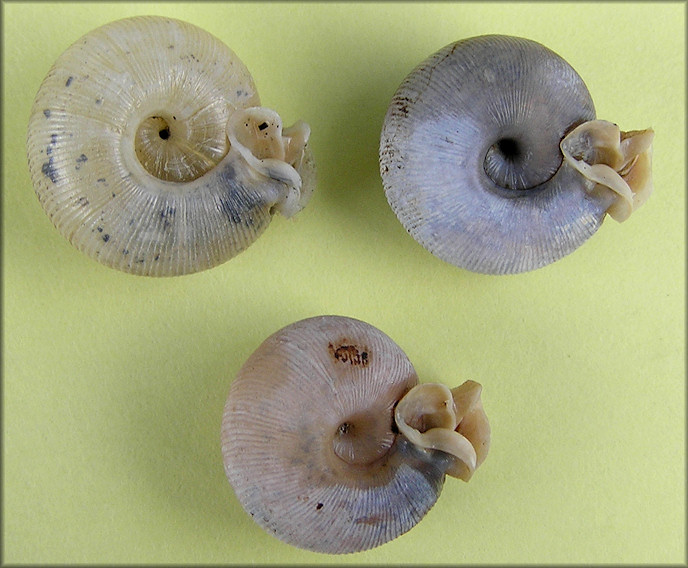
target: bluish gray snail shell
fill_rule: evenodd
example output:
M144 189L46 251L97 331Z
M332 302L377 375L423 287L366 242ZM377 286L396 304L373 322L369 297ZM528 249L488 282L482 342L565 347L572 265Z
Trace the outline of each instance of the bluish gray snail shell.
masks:
M31 178L40 203L60 233L82 252L106 265L130 273L149 276L171 276L195 272L216 266L247 248L265 230L277 210L288 217L303 209L315 187L315 166L307 143L311 129L302 121L286 129L276 112L262 107L251 74L235 54L215 36L187 22L156 16L143 16L114 21L89 32L60 55L38 90L29 120L27 150Z
M439 50L408 75L395 94L386 115L380 142L380 169L387 200L405 228L425 248L447 262L472 271L493 274L517 273L542 267L572 252L598 230L606 214L618 207L619 193L624 194L624 211L616 216L621 221L647 198L652 187L649 171L651 131L618 134L610 149L600 150L599 138L607 139L616 125L595 120L594 104L584 82L569 64L551 50L531 40L507 36L491 35L460 40ZM605 170L597 177L615 178L610 191L580 172L589 168ZM637 163L636 178L642 169L640 187L634 187L627 174ZM622 165L607 172L607 153ZM636 154L630 155L623 145L642 146ZM566 140L579 127L588 129ZM633 142L623 140L638 135Z

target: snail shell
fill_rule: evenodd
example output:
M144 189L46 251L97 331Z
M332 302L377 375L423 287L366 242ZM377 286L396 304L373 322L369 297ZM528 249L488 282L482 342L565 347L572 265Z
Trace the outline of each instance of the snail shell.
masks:
M298 547L326 553L348 553L376 547L411 529L437 500L447 474L467 481L485 458L489 447L490 428L480 400L481 386L470 380L453 390L436 383L418 384L417 374L403 351L384 333L363 321L337 316L322 316L295 322L267 338L243 365L231 387L225 407L222 426L222 449L226 474L242 506L262 528L284 541Z
M439 50L408 75L394 95L385 117L380 144L380 169L387 200L405 228L424 247L443 260L471 271L494 274L515 273L540 268L575 250L598 229L607 213L620 222L647 199L652 189L651 172L652 130L623 133L612 123L596 120L593 102L582 79L560 56L532 40L492 34L458 41Z
M38 199L58 230L80 251L108 266L139 275L166 276L197 272L224 262L249 246L267 227L275 210L289 217L304 207L314 188L314 164L307 143L310 131L303 121L285 129L278 114L261 106L252 77L238 57L216 37L189 23L154 15L114 21L85 35L60 55L37 92L29 121L27 143L29 169Z

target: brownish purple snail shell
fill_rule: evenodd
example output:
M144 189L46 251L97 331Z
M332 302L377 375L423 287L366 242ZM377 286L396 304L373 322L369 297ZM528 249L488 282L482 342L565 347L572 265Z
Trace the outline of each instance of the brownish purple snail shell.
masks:
M308 201L315 187L315 167L308 144L310 129L303 121L284 129L279 114L262 106L250 72L233 52L215 36L191 24L166 17L141 16L111 22L86 34L61 54L38 89L29 120L27 147L30 174L38 199L58 231L78 249L107 266L138 275L171 276L201 271L224 262L248 247L265 230L277 210L288 218L301 210Z
M396 91L386 114L380 140L380 169L387 200L400 221L416 241L442 260L472 271L491 274L517 273L542 267L574 251L598 229L607 214L621 222L646 201L652 190L651 161L652 130L621 132L614 123L597 120L592 99L582 79L563 58L534 40L501 35L487 35L457 41L439 50L410 73Z
M291 324L268 337L245 362L231 386L222 421L222 450L226 474L242 506L263 529L291 545L324 553L348 553L370 549L396 538L417 524L438 499L446 474L467 481L486 457L490 442L490 427L481 402L481 385L470 380L451 390L438 382L421 384L409 359L394 341L378 329L360 320L339 316L319 316Z

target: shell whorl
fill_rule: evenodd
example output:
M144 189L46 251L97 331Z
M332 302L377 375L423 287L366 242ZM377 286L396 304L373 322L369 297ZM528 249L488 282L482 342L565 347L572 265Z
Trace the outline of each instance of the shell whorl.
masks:
M232 385L225 407L222 426L222 449L226 474L242 506L262 528L294 546L327 553L348 553L376 547L411 529L437 501L446 473L466 480L477 466L475 460L464 469L464 455L452 455L450 446L436 446L437 437L465 439L461 429L480 430L478 436L466 435L475 445L479 463L486 456L489 428L474 388L471 408L455 412L449 426L457 431L438 436L439 425L448 419L426 420L431 411L415 372L404 352L384 333L359 320L337 316L322 316L293 323L267 338L243 365ZM395 407L408 396L414 396L402 421L395 421ZM423 439L417 444L399 432L397 424Z
M275 112L263 108L249 71L233 52L217 38L192 24L169 18L144 16L111 22L86 34L60 55L38 90L29 119L27 150L30 173L38 199L57 229L78 249L107 266L140 275L167 276L196 272L218 265L245 249L263 232L277 209L288 216L303 208L313 190L315 169L307 143L309 130L303 122L285 130ZM259 155L253 164L230 140L236 133L229 130L230 119L239 117L255 137L251 146L244 131L244 148L273 148L278 156ZM281 166L263 167L263 161L281 161Z
M592 191L598 187L562 156L560 144L579 124L596 123L594 106L584 82L568 63L552 51L533 40L495 35L464 39L439 50L408 75L394 95L385 118L380 141L380 169L387 200L406 230L431 253L452 264L477 272L496 274L516 273L539 268L572 252L597 230L615 200L615 191Z

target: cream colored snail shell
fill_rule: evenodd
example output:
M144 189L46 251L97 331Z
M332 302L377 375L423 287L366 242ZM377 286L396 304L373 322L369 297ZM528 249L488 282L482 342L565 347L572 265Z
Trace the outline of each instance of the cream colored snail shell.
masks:
M480 400L481 386L471 380L452 390L438 383L419 384L414 368L402 350L385 334L365 322L340 316L321 316L292 323L266 339L243 365L230 388L222 423L222 450L226 474L242 506L262 528L291 545L325 553L348 553L373 548L393 539L412 528L436 502L447 474L467 481L487 456L491 430Z
M593 102L582 79L561 57L535 41L502 35L486 35L454 42L432 55L407 76L394 95L385 117L380 144L380 169L386 196L397 217L413 238L438 257L454 265L476 272L495 274L517 273L542 267L572 252L598 229L607 213L621 222L646 200L651 191L651 144L654 131L622 132L612 123L596 120Z
M38 199L55 226L76 248L107 266L140 275L167 276L196 272L221 264L246 248L264 231L276 210L289 217L304 207L314 189L315 169L307 143L311 129L301 121L286 129L276 112L262 107L251 74L233 52L216 37L189 23L154 15L117 20L91 31L69 47L56 61L37 92L29 120L27 146L30 173Z

